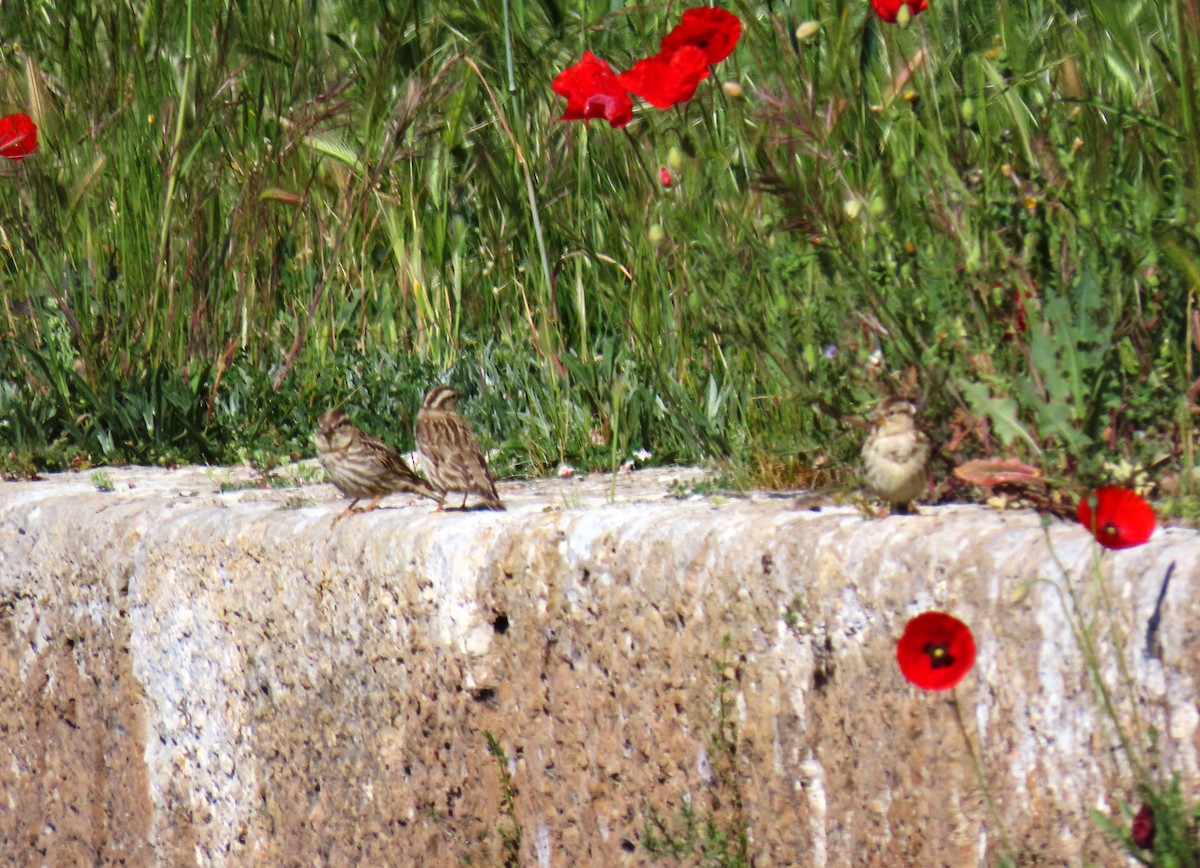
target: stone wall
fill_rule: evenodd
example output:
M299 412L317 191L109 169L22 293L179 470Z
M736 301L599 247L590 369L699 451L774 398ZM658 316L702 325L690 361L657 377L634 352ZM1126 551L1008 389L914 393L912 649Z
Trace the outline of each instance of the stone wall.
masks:
M86 474L0 485L0 849L21 864L412 865L642 865L652 860L647 840L669 836L692 853L661 864L695 864L745 828L754 865L973 865L1015 851L1020 864L1123 864L1088 813L1138 800L1113 721L1103 712L1069 615L1077 605L1089 620L1119 720L1144 765L1181 776L1185 794L1200 797L1197 706L1200 533L1161 529L1145 547L1104 555L1097 583L1091 540L1081 527L967 506L925 508L919 516L867 519L849 507L806 508L785 497L669 497L674 470L502 486L509 512L442 512L397 495L376 512L330 523L344 503L328 485L217 492L226 471L109 470L115 492L99 492ZM967 730L977 743L1008 845L988 812L948 695L911 688L895 667L894 645L908 617L928 608L948 609L974 628L979 662L956 692ZM1148 656L1146 629L1169 564L1175 568ZM1161 732L1153 755L1145 731Z

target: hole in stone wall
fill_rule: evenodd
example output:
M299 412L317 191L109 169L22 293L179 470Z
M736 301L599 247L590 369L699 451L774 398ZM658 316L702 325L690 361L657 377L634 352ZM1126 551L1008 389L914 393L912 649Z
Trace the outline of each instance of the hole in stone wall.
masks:
M496 634L500 635L504 635L507 631L509 627L509 621L505 613L499 613L491 623Z
M471 691L471 696L475 701L485 703L493 701L496 696L496 690L488 687L476 689Z
M833 644L831 638L826 635L823 648L817 648L813 678L813 688L820 690L833 679L835 672L835 667L833 653Z

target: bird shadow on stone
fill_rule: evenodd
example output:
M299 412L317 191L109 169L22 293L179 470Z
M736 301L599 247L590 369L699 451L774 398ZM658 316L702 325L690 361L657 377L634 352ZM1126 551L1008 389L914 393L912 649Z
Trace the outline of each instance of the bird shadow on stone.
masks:
M440 511L448 513L495 512L506 511L506 509L498 509L483 502L461 506L446 506Z

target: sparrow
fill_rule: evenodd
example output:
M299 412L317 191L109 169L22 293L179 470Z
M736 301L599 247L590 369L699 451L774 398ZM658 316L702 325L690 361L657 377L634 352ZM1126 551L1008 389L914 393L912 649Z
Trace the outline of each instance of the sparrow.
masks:
M930 440L916 425L916 406L907 399L893 397L883 400L873 413L873 429L863 447L862 455L868 486L882 499L891 504L894 514L908 514L915 509L913 501L925 491L929 480Z
M434 488L441 492L438 509L443 508L446 495L452 492L462 492L464 508L470 494L478 495L489 509L505 510L496 491L494 479L488 469L483 453L468 421L455 411L460 396L454 389L443 385L434 388L428 393L416 418L415 434L418 451L424 470Z
M441 496L413 471L397 451L381 440L359 429L341 409L333 408L321 415L315 435L318 458L329 480L347 497L353 498L348 507L334 519L334 525L352 512L364 512L374 510L385 495L395 492L409 492L440 501ZM353 509L360 499L373 498L363 510Z

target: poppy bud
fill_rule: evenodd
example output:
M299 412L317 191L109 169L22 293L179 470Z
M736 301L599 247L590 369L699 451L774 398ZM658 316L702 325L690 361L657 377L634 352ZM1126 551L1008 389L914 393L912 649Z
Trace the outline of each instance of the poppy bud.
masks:
M683 167L684 157L683 153L678 146L673 146L668 150L667 161L668 167L676 172L680 171Z
M970 126L974 123L975 117L975 107L972 99L966 98L961 105L960 112L962 120L965 125Z
M1155 818L1151 805L1143 803L1133 820L1131 828L1131 837L1136 845L1144 849L1152 849L1156 834Z
M797 41L802 43L806 42L815 36L821 29L820 23L814 20L810 20L804 22L797 27L795 34Z
M649 227L647 234L647 237L651 244L656 246L662 242L666 236L662 226L659 224L654 224Z
M738 82L732 81L727 81L722 84L722 89L726 96L732 99L740 99L744 97L744 91L742 87Z
M673 180L670 170L663 166L660 170L660 182L665 189L668 189L672 186Z

